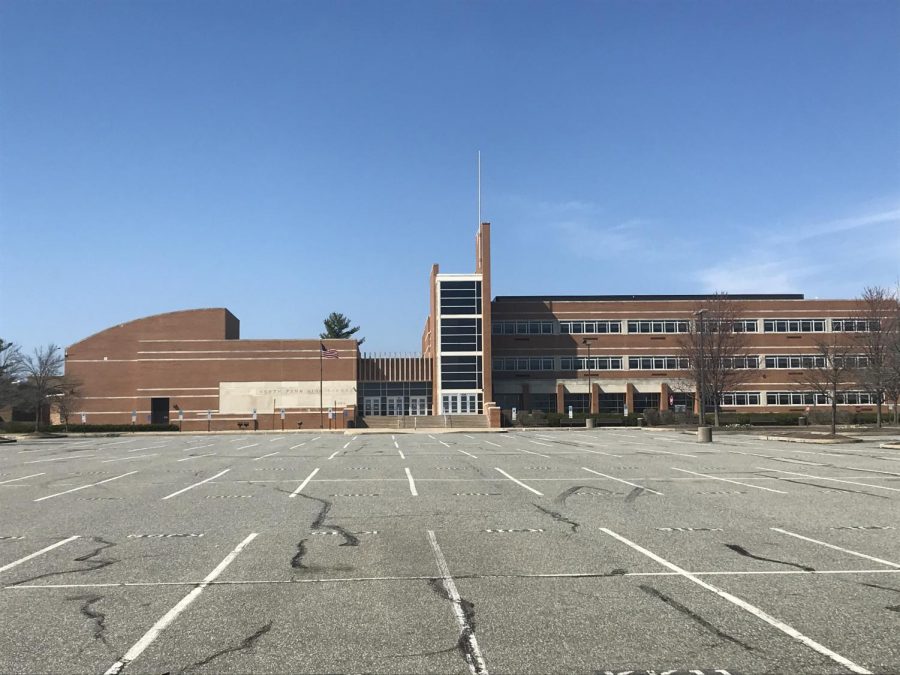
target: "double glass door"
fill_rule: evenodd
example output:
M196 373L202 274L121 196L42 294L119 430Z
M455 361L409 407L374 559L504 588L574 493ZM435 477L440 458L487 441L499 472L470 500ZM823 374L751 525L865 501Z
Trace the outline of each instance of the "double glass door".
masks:
M409 399L409 415L414 416L423 416L427 415L427 396L411 396Z
M404 396L389 396L386 399L387 416L402 416L404 413Z
M444 394L442 397L442 414L477 414L477 394Z

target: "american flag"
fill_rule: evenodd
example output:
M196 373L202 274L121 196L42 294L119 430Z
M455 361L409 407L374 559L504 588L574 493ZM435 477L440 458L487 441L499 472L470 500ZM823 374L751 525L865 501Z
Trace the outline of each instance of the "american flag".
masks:
M324 346L324 344L320 343L321 353L322 358L332 358L336 359L339 358L337 349L329 349Z

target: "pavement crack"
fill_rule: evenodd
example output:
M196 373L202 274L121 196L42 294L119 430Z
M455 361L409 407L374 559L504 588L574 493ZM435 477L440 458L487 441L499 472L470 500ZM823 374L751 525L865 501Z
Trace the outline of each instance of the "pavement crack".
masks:
M306 539L304 539L296 544L297 550L290 563L292 568L297 569L309 569L303 561L304 556L307 554Z
M574 494L583 490L592 490L606 494L610 494L610 491L595 486L579 485L567 489L558 495L552 502L565 505L567 499Z
M624 501L627 503L629 503L635 500L645 492L645 488L641 487L635 487L627 494Z
M652 586L642 584L638 587L646 593L655 597L661 600L679 612L690 618L708 631L720 638L737 645L748 651L753 649L751 646L719 629L708 621L671 597L666 595Z
M536 503L531 503L534 507L543 513L549 516L554 520L558 522L564 523L569 525L573 533L576 533L581 524L566 517L560 513L546 508Z
M863 491L838 487L821 485L804 481L793 479L779 477L778 480L796 484L809 486L827 490L850 493L873 497L883 499L891 499L883 495L875 494ZM766 475L759 472L757 475L765 476ZM770 478L772 476L766 476Z
M462 625L456 647L475 675L480 675L485 672L480 658L475 649L474 639L476 628L474 604L460 596L457 601L453 599L442 578L433 578L428 581L429 586L436 594L458 606L462 614Z
M107 640L105 632L106 628L105 621L106 617L105 613L94 608L93 605L104 599L104 596L88 594L68 597L67 600L84 601L79 609L81 614L88 619L94 622L93 639L98 640L108 647L110 646Z
M809 572L815 571L815 568L791 562L775 559L759 556L751 553L744 548L736 544L724 544L726 547L742 556L762 561L775 563L792 567Z
M226 654L243 651L254 648L257 641L270 631L272 626L272 621L260 627L250 635L244 638L239 644L230 646L220 650L203 659L192 664L180 670L179 673L184 673L196 668L199 668L208 664L218 658Z
M97 571L120 561L118 559L110 558L94 558L103 551L116 545L114 542L105 541L102 537L93 537L92 541L101 545L89 553L73 559L77 562L87 563L88 567L82 567L49 572L25 578L17 581L11 584L12 586L19 585L45 578L61 575Z

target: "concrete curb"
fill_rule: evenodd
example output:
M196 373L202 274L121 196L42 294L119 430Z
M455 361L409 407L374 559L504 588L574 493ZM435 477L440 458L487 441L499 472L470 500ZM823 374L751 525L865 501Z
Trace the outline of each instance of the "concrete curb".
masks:
M762 440L813 444L835 444L858 443L862 442L862 439L854 438L835 439L831 438L814 439L789 437L783 436L773 436L761 435L755 437Z
M385 434L439 434L462 433L507 433L507 428L433 428L411 429L364 429L358 429L346 430L343 435L362 435Z

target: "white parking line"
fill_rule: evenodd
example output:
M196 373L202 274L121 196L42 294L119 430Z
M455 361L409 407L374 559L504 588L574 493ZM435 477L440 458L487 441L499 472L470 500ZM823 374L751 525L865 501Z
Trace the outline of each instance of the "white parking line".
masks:
M787 492L765 487L752 485L738 481L705 474L672 467L673 470L687 473L709 479L735 484L760 490L782 494L788 494Z
M781 458L755 453L746 453L738 451L733 451L729 450L728 452L734 454L750 455L769 459L775 461L779 461L789 463L823 467L821 466L829 466L826 464L811 462L786 458Z
M0 573L4 572L17 566L22 563L41 555L80 537L76 535L57 542L42 549L17 560L0 567Z
M819 476L795 472L786 471L763 467L757 467L758 469L772 472L798 476L819 480L836 482L868 487L877 489L900 492L900 488L895 488L869 484L853 481Z
M124 656L107 670L104 675L116 675L142 654L145 649L152 644L162 631L166 629L204 590L211 582L215 580L245 547L256 537L258 533L251 533L226 556L213 571L209 573L198 586L192 590L161 618L126 652Z
M86 455L75 455L64 457L48 459L36 460L28 461L22 464L29 464L50 462L84 458L93 457L97 455L91 454Z
M515 448L515 450L528 454L540 456L544 458L550 458L550 456L535 452L531 451L529 451L519 448Z
M181 450L183 452L193 451L199 449L201 449L209 447L214 447L212 446L216 444L212 444L201 445L197 445L188 447Z
M255 458L251 461L257 461L261 459L279 454L279 450L275 452L269 453L265 455L258 457Z
M403 452L398 447L398 452L401 458L404 459L405 459L405 456Z
M473 455L472 454L460 449L456 448L457 451L469 456L470 457L477 459L477 456Z
M303 446L307 443L305 442L298 444L290 447L289 449L292 450Z
M268 443L269 442L274 442L282 439L284 437L277 437L275 438L269 439Z
M488 675L486 664L475 636L475 627L466 616L462 606L462 601L452 578L446 561L437 542L434 531L428 529L427 533L441 577L442 583L452 604L454 613L460 630L459 642L465 641L467 647L464 651L466 660L472 675Z
M884 474L894 476L900 476L900 473L884 471L871 469L867 469L856 467L846 467L834 465L836 469L837 468L846 469L863 472Z
M191 456L176 460L178 462L182 462L209 456L218 455L214 452L199 455Z
M900 564L875 557L859 552L848 549L822 541L814 539L776 527L771 527L770 529L777 532L836 550L852 555L863 558L889 566L900 569Z
M255 447L259 445L258 443L255 443L247 445L236 448L236 450L240 450Z
M289 496L291 498L297 496L312 479L316 475L320 468L315 468Z
M142 447L143 448L135 448L127 450L128 453L131 453L144 450L153 449L158 449L166 447L167 444L162 444L162 445Z
M34 474L22 477L0 481L0 485L11 483L43 475L47 472L42 472L40 473Z
M502 445L489 441L485 439L484 442L490 445L492 445L496 447L503 447Z
M399 449L399 446L396 440L393 441L393 442L395 446L395 448Z
M412 496L419 496L411 473L409 468L405 466L405 470L408 480L409 486Z
M218 473L213 476L203 480L177 491L162 498L162 500L167 500L171 498L179 495L194 488L211 481L221 476L230 471L230 468L222 471Z
M528 442L539 445L547 447L554 447L548 443L544 443L530 439L524 439Z
M442 440L439 440L439 444L440 443L446 447L450 447L450 445Z
M626 484L634 487L639 488L658 495L663 496L663 493L650 489L645 486L636 484L623 479L617 478L591 469L584 467L580 467L584 470L608 479Z
M63 492L53 494L33 500L34 502L38 502L84 489L109 482L137 473L137 471L132 471L127 473L91 484L81 486L67 490Z
M674 455L682 456L692 458L697 458L697 456L692 454L674 452L661 450L647 446L638 446L645 448L645 451Z
M353 440L349 441L344 445L342 449L347 449L347 448L350 444L352 441Z
M338 450L331 454L327 459L330 460L334 458L334 457L342 451Z
M139 455L135 456L118 458L107 460L100 461L102 463L108 463L122 461L127 461L142 458L158 456L158 453L149 453L151 454Z
M495 466L495 470L496 470L507 478L519 485L536 494L539 496L543 496L543 493L542 493L520 481L501 469Z
M620 535L606 528L600 528L601 531L623 543L669 569L678 573L685 578L752 614L796 640L802 643L855 673L863 675L872 675L870 671L849 660L799 632L794 628L741 599L702 580L696 576Z
M608 456L621 458L622 455L613 454L604 452L603 451L593 450L586 448L582 448L581 452L586 452L594 454L599 454ZM561 452L556 454L562 454Z

